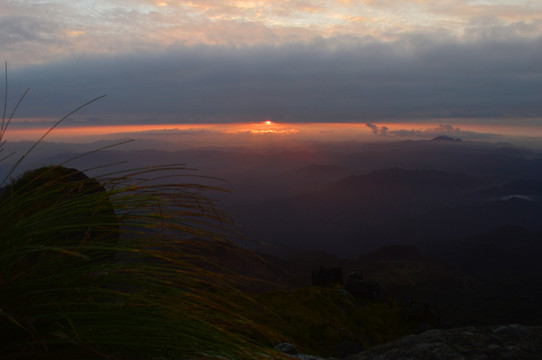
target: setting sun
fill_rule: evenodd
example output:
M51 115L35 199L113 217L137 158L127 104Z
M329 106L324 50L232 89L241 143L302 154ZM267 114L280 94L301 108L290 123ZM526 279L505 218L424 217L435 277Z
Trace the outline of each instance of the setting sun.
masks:
M270 125L273 123L269 120L268 120L266 121L265 122L266 125Z

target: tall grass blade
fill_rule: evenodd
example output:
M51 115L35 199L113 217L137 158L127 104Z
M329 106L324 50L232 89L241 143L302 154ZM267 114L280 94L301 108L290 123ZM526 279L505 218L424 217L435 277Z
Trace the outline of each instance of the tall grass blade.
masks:
M11 168L6 176L0 184L0 186L3 186L8 178L10 178L14 171L25 158L36 148L38 144L42 142L45 137L52 131L69 117L78 111L99 100L107 96L105 95L101 95L87 102L73 110L65 115L54 124L36 141L33 144L15 163Z

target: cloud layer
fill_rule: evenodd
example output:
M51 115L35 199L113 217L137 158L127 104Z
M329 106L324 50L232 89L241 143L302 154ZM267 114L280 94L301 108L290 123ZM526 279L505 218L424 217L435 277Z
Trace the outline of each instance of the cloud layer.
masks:
M378 0L265 0L187 0L106 0L84 1L58 0L13 0L0 2L0 41L3 53L9 62L30 63L58 60L68 57L82 55L137 53L143 51L159 51L171 46L203 44L228 46L273 45L295 42L310 42L317 38L355 37L391 41L399 40L405 33L444 34L468 40L480 38L538 37L542 32L542 3L530 0L505 1L501 0L443 0L436 2L413 0L396 1Z
M171 48L161 53L88 58L37 65L14 71L10 74L11 94L21 93L23 88L30 87L31 92L19 113L21 117L58 117L91 98L106 92L109 96L81 114L79 119L91 118L95 121L206 122L259 121L269 118L276 121L335 122L424 119L435 118L536 118L542 116L542 38L464 42L451 38L445 39L419 35L406 35L395 42L355 40L341 38L323 39L310 43L276 46L229 47L204 45L189 47Z
M15 95L30 86L31 92L17 116L24 118L52 118L60 116L93 97L106 93L109 97L74 117L80 123L209 122L260 121L267 118L277 121L302 122L368 122L460 118L505 119L520 118L539 119L542 114L542 3L532 1L446 0L431 3L416 1L331 0L251 1L247 0L153 1L138 0L96 1L21 1L0 2L0 43L10 69L10 103L15 103Z

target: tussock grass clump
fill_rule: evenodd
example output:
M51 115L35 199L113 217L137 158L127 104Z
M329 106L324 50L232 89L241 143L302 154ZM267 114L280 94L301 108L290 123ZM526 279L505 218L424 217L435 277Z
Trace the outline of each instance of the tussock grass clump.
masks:
M44 167L30 172L17 179L9 177L28 153L25 153L15 164L0 190L0 347L0 359L155 359L208 358L220 355L235 359L263 357L266 350L249 339L256 337L275 342L275 335L241 315L239 305L253 300L229 285L222 275L194 265L193 252L183 252L183 246L194 241L206 244L229 241L233 233L232 221L204 195L213 188L182 180L186 169L180 164L107 173L93 179L76 170L60 166ZM14 112L7 117L5 105L0 134L0 141L4 136ZM42 138L31 147L32 152Z

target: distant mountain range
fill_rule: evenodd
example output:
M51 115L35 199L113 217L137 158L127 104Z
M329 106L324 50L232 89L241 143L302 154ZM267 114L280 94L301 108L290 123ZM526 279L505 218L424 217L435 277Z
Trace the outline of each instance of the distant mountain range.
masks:
M469 324L540 323L542 318L542 224L542 153L515 145L460 141L448 138L437 138L432 140L372 143L300 143L277 149L252 147L202 148L167 151L163 145L144 143L142 149L131 144L126 148L107 149L82 157L78 155L109 143L79 145L42 143L36 152L22 162L18 172L46 164L58 164L75 157L67 166L89 171L90 176L125 169L164 164L187 164L187 177L169 178L165 181L202 183L224 188L227 192L211 192L207 194L231 214L239 226L238 244L221 243L212 248L185 248L203 254L213 263L245 276L246 281L234 284L243 290L259 293L310 285L311 271L320 266L340 267L346 276L353 271L362 273L365 279L377 282L389 297L403 305L415 300L433 306L442 316L443 326ZM0 162L0 171L5 175L30 143L7 144L6 154L13 150L18 154Z
M77 158L67 165L83 170L88 169L91 176L117 170L152 165L180 163L199 171L187 170L189 176L167 181L204 183L223 188L231 192L215 192L208 194L231 213L250 239L272 245L276 254L300 250L326 250L342 256L354 257L386 244L401 243L408 244L446 237L473 235L503 225L517 225L536 230L540 225L537 221L542 214L540 203L542 176L542 154L526 148L503 143L469 142L439 137L432 140L371 143L334 143L302 142L276 149L252 147L204 148L165 151L163 145L143 141L139 147L136 142ZM111 145L113 142L91 144L70 144L40 143L34 154L22 162L18 171L43 165L60 163L90 150ZM5 150L18 152L1 164L0 170L5 174L18 154L22 154L29 143L7 143ZM270 247L257 247L263 251L269 251ZM211 178L194 177L200 174Z

